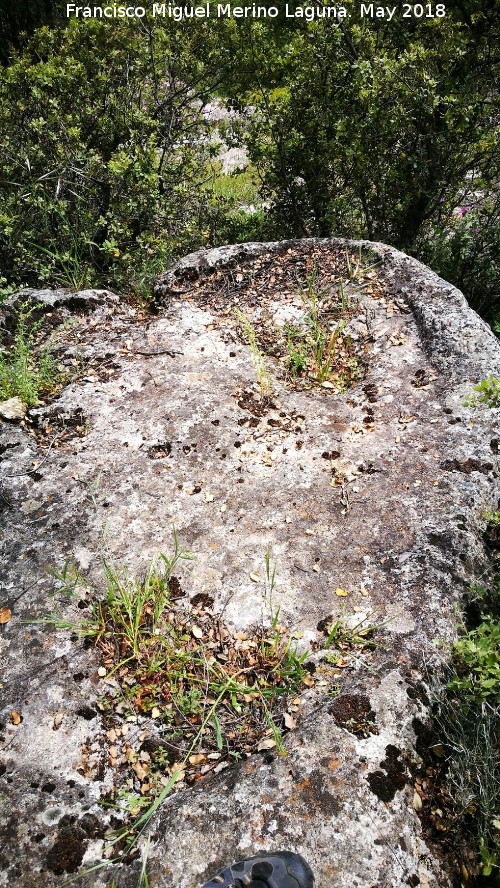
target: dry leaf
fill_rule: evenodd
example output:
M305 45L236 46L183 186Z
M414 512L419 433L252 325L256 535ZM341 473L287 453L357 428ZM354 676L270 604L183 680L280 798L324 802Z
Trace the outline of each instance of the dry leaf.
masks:
M420 796L416 790L414 791L413 802L413 807L415 811L420 811L422 808L422 801Z
M306 686L307 687L312 687L314 684L314 680L311 675L308 672L304 677L303 682Z
M257 748L257 751L262 751L271 749L276 746L276 742L274 739L270 738L269 739L265 739L260 742Z
M335 594L340 597L345 597L347 596L347 592L343 589L339 587L335 589Z
M189 763L192 765L197 765L205 761L206 761L206 755L202 754L194 754L189 757Z
M254 573L250 573L250 578L253 582L258 583L260 582L260 576Z
M321 387L329 389L333 389L335 388L334 384L327 380L328 381L324 381L321 385Z
M215 497L211 494L207 492L205 492L205 500L207 503L212 502L213 502L214 498Z
M106 674L107 672L105 667L99 667L98 670L98 675L99 677L103 677L107 675Z
M195 638L200 639L203 637L203 631L200 627L196 626L192 626L192 633Z
M10 609L7 607L2 607L0 610L0 624L4 624L8 623L11 619L12 614L11 613Z
M184 779L185 775L185 762L180 762L176 763L172 766L171 776L175 778L175 782L178 782Z
M140 762L136 762L131 766L136 775L139 780L142 781L145 779L148 773L149 769L147 765L142 766Z
M284 716L284 721L285 725L289 730L293 730L296 726L296 722L292 715L288 714L290 713L285 713Z
M160 717L161 716L161 712L159 708L154 706L151 712L151 718L156 719Z
M16 710L13 710L11 714L11 718L12 724L17 725L21 724L21 717L20 713Z

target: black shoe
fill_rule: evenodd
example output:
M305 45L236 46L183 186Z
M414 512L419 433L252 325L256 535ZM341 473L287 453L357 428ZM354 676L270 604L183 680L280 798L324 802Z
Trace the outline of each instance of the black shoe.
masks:
M314 888L314 876L309 866L301 856L292 852L279 852L263 853L225 868L212 879L204 884L201 888Z

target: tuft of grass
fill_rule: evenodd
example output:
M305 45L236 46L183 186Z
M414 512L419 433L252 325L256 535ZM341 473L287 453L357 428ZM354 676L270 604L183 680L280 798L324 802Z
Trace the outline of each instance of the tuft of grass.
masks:
M33 316L37 307L24 303L20 305L14 342L10 350L0 351L0 399L4 400L16 396L29 405L38 404L38 395L49 391L61 380L62 376L57 369L52 355L50 342L42 349L36 350L36 340L42 321L34 321Z
M500 527L500 509L494 511L491 511L486 510L483 514L483 516L487 523L489 530L495 530Z
M444 781L450 809L446 828L456 832L458 847L476 850L476 862L470 853L467 866L472 875L490 877L495 869L500 871L500 576L496 575L490 589L480 585L472 585L468 599L469 624L462 618L460 634L451 649L452 659L443 682L430 682L430 697L433 707L435 732L438 741L433 748L438 750L444 761Z
M259 193L259 188L256 179L256 170L250 165L243 170L237 169L227 174L222 173L222 167L220 163L214 166L214 173L207 186L213 193L215 197L220 198L228 202L232 207L238 207L258 204L262 199Z
M164 798L175 788L191 784L219 765L243 758L260 749L285 754L281 726L290 695L297 695L305 681L307 652L299 656L285 627L279 624L280 609L274 607L275 568L266 552L265 608L269 615L256 631L232 633L207 604L192 606L184 596L176 571L194 558L190 550L181 547L174 528L174 550L170 557L160 552L141 577L131 576L127 569L115 567L108 556L102 555L104 588L93 586L69 563L51 573L58 584L53 596L76 606L84 614L76 619L67 618L60 605L42 621L56 630L71 631L94 640L101 657L104 688L110 681L110 691L98 703L109 726L117 725L116 738L122 737L121 727L131 715L137 725L146 725L155 738L156 748L145 756L126 741L121 742L120 764L115 778L121 782L128 773L127 789L117 789L116 808L138 818L131 824L127 822L111 841L114 849L124 854L137 842Z
M331 285L317 293L317 271L316 267L306 279L306 287L299 292L306 311L301 326L286 324L286 335L289 361L288 368L291 377L306 376L313 382L319 384L334 382L335 386L342 390L355 379L358 371L358 362L356 358L347 354L349 350L348 338L342 335L351 306L350 301L345 292L342 279L339 279L340 311L343 316L332 325L329 309Z
M381 642L376 633L386 625L388 621L373 624L367 617L363 617L351 626L347 620L344 605L342 605L340 615L326 626L327 639L324 645L325 649L330 649L325 658L332 666L344 661L355 648L361 652L377 649Z
M433 721L438 742L432 747L441 760L444 771L444 791L442 795L446 803L439 811L443 821L441 827L454 834L456 845L465 855L469 872L473 875L490 876L494 869L500 870L500 706L486 701L474 700L470 698L466 701L451 690L454 685L455 677L453 671L446 687L431 688L430 696L434 712Z
M53 204L49 214L58 218L59 224L66 235L66 241L64 248L58 249L55 245L53 250L30 241L29 244L45 256L49 262L53 280L61 286L77 291L92 284L92 277L89 266L82 258L89 246L99 251L98 245L89 239L82 233L76 234L66 214ZM46 209L46 225L48 228L48 217L49 213Z
M266 361L260 349L258 344L256 331L247 317L237 308L234 309L237 316L240 327L249 344L255 368L256 374L262 397L267 397L272 394L273 386L272 381Z

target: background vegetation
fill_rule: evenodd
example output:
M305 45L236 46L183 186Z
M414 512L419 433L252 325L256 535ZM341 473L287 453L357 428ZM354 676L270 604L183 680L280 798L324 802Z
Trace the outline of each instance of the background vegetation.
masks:
M498 94L500 7L498 0L451 0L443 18L434 4L431 16L404 18L402 2L392 22L359 18L358 7L346 0L353 17L341 23L284 19L243 21L143 19L130 21L64 20L61 3L39 0L25 9L6 6L0 46L0 270L4 292L23 284L104 284L146 295L153 275L191 248L252 237L322 235L346 235L381 240L415 254L465 291L474 306L493 323L499 311L500 236L498 187L500 168ZM220 132L228 146L245 147L251 161L250 174L224 175L215 159ZM236 111L226 123L214 125L209 112L215 99Z

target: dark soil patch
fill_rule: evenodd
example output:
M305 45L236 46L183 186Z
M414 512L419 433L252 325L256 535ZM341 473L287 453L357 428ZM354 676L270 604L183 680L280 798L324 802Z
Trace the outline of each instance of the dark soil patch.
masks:
M167 458L171 454L172 446L170 442L165 442L152 445L148 448L147 455L149 459L156 460Z
M87 842L81 839L81 831L77 829L73 829L69 828L59 837L47 855L46 861L48 869L58 876L64 873L73 873L77 871L81 865L87 846Z
M329 708L330 713L333 715L335 723L340 727L344 728L356 735L365 736L379 732L376 726L376 717L374 712L371 707L368 697L358 694L342 694L334 699Z
M368 776L368 782L373 793L383 802L389 802L393 800L397 791L403 789L408 781L408 774L406 765L404 761L400 760L401 752L391 744L386 747L386 757L380 764L381 769L371 773Z

